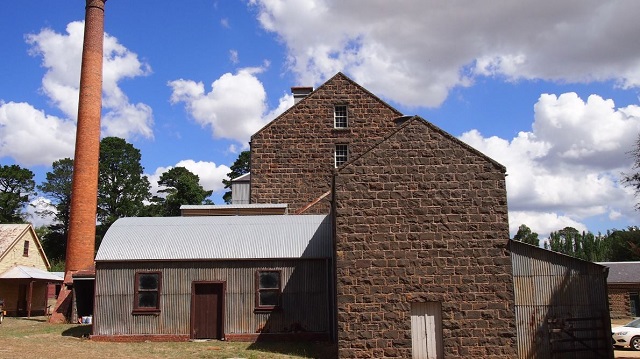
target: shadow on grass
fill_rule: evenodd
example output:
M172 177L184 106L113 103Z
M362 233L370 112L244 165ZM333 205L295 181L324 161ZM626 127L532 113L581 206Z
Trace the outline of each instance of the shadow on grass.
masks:
M335 344L324 342L298 342L284 341L282 342L257 342L253 343L248 347L252 350L260 351L270 353L275 353L319 359L330 359L335 358L336 349Z
M88 338L91 333L91 325L78 325L67 329L62 332L62 336L65 336L79 338Z
M22 321L35 322L39 322L43 323L48 321L49 320L45 317L16 317L16 319Z

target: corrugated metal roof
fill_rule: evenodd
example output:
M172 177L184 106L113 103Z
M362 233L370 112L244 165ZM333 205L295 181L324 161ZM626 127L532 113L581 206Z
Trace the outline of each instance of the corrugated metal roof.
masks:
M324 258L331 257L332 249L332 228L330 215L275 215L274 216L170 217L135 217L118 219L110 228L105 235L96 256L96 261L157 260L232 259L314 258Z
M607 283L612 284L640 283L640 262L636 261L630 261L626 262L598 262L598 264L605 266L609 268L609 275L607 279Z
M17 265L12 267L0 275L0 279L38 279L54 281L63 281L64 278L57 275L52 272L45 271L37 268Z

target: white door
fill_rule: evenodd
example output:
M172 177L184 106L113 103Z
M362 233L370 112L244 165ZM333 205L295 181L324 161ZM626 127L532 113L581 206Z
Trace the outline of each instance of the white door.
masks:
M443 359L442 325L441 302L415 302L411 304L411 320L412 342L412 357L415 359Z

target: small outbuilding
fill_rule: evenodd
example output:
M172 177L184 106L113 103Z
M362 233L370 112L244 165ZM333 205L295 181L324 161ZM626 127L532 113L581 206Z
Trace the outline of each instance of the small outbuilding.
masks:
M534 358L613 358L613 351L611 343L611 324L607 294L607 267L517 241L509 240L509 246L512 261L517 331L518 357L523 359Z
M49 283L61 283L63 279L47 271L50 266L36 233L31 224L0 224L0 296L4 301L4 308L9 316L23 316L42 315L46 314L48 306L47 288Z
M619 318L640 317L640 261L628 261L626 262L605 262L597 263L609 268L609 275L607 281L611 314L611 318Z
M92 340L165 340L220 339L230 340L307 339L328 340L333 314L329 306L332 287L331 265L332 253L332 222L328 215L265 215L259 216L232 216L125 218L117 220L106 233L96 257L95 301Z

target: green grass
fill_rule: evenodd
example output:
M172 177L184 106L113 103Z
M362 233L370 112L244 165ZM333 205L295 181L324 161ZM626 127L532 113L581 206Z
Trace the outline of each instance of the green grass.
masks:
M44 316L33 318L5 318L4 324L0 324L0 358L45 358L49 359L62 358L107 358L111 359L128 358L234 358L261 359L302 358L331 358L333 351L329 343L298 342L251 343L215 341L193 342L161 342L125 343L95 342L88 339L90 325L49 324Z

